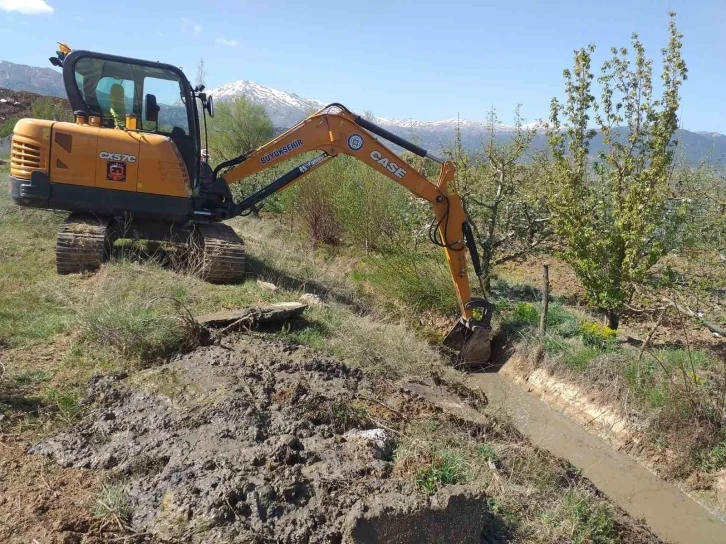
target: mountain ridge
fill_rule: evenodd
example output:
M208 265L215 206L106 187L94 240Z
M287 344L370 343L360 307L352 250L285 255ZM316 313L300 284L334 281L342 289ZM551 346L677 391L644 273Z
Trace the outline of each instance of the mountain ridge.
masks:
M461 133L462 146L469 151L480 149L489 134L489 122L469 119L453 118L431 121L375 117L374 121L383 127L437 154L452 144L458 126ZM221 102L243 96L255 103L262 105L278 132L292 126L309 115L325 106L325 102L300 96L296 94L268 87L250 80L238 80L207 90L208 94ZM54 69L34 67L0 60L0 86L13 90L34 92L43 95L65 97L62 75ZM697 164L705 160L709 162L721 161L726 155L726 135L710 131L690 131L679 128L675 137L680 143L679 153L691 164ZM546 139L539 121L522 125L526 128L538 129L532 145L533 150L546 148ZM503 141L511 137L515 126L500 124L494 128L495 137ZM592 143L591 150L594 154L603 149L601 135L597 135Z

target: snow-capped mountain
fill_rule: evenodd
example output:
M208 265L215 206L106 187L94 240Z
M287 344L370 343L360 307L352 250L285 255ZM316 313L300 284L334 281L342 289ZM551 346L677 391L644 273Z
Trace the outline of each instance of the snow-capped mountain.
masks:
M206 91L220 102L230 100L242 96L264 107L274 126L279 130L288 128L328 104L318 100L308 99L295 94L267 87L252 81L240 80ZM467 147L477 146L488 133L488 123L481 121L453 118L436 121L421 121L410 119L400 119L377 117L373 120L381 126L403 137L410 139L432 150L439 151L451 143L457 126L459 126L462 133L462 140ZM495 132L504 134L513 132L514 126L500 125L496 127ZM540 128L539 123L529 123L525 128Z
M270 88L251 81L238 80L207 91L216 100L221 102L243 96L255 103L262 105L276 128L288 128L326 105L320 101L303 98L294 94Z
M452 144L457 126L461 127L462 145L469 150L481 149L482 142L488 137L488 124L484 121L452 118L436 121L421 121L410 119L398 119L378 117L375 122L393 132L435 153L439 153ZM278 130L289 128L311 113L320 109L327 103L302 97L295 94L270 88L254 82L241 80L207 91L219 101L229 100L242 95L254 102L263 106ZM27 66L0 60L0 88L30 91L43 95L66 97L61 73L53 69ZM726 136L715 132L693 132L679 129L674 137L679 141L680 151L688 162L696 164L704 160L711 162L723 161L726 156ZM535 122L524 126L536 130L533 148L546 148L546 138L541 123ZM495 128L496 137L504 141L512 135L513 126L500 125ZM592 142L591 151L594 155L602 149L602 137L598 134ZM363 113L364 104L345 104L359 113Z
M435 154L439 154L453 143L457 126L460 128L463 147L471 151L480 149L489 136L489 126L487 122L467 119L451 118L435 121L422 121L411 119L402 119L375 117L374 122L400 136L410 140ZM290 127L327 104L318 100L307 99L291 93L270 88L251 81L238 81L207 91L219 101L231 100L239 96L244 96L253 102L262 105L279 131ZM684 130L677 130L675 137L686 160L692 163L697 163L704 159L711 161L721 160L726 154L726 136L713 132L692 132ZM544 149L547 145L543 122L535 121L525 125L521 128L535 130L535 135L532 144L532 149ZM496 138L501 141L511 138L515 127L508 125L497 125L494 131ZM597 134L591 145L591 152L595 155L603 148L602 134ZM356 104L345 104L355 111Z

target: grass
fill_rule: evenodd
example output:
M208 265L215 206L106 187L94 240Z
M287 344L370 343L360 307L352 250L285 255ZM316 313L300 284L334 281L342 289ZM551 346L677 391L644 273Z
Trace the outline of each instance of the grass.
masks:
M416 475L415 480L417 484L428 494L432 494L443 486L466 482L467 476L464 467L464 461L461 455L455 450L447 450L433 451L430 458L424 467L420 468Z
M566 366L575 371L583 371L588 368L589 364L599 355L600 351L595 348L587 346L588 345L582 346L575 345L566 350L563 355L562 360Z
M437 420L423 420L409 424L403 429L394 454L394 473L410 480L430 495L447 486L464 483L486 494L489 512L493 515L492 528L498 524L502 541L547 543L552 542L568 542L609 544L619 542L617 525L612 507L577 471L545 452L534 448L507 425L496 425L486 430L476 430Z
M89 303L80 316L80 320L83 332L82 338L89 343L115 352L123 359L129 361L137 361L142 365L148 365L159 359L174 353L191 349L201 341L201 332L179 301L171 295L167 297L138 298L134 296L130 297L115 293L100 300Z
M79 393L69 390L64 390L50 389L46 395L47 404L54 405L57 409L57 413L62 420L69 423L76 419L82 413L82 408L79 401L80 397Z
M374 292L379 303L388 303L395 301L415 313L426 312L433 312L444 315L456 314L458 310L458 303L453 290L449 269L442 254L429 255L411 251L401 251L394 253L379 254L365 259L354 272L353 279L359 283L363 289L367 287Z
M125 487L123 483L118 483L104 482L101 487L93 511L95 516L102 519L112 521L118 525L122 530L126 528L131 517L132 511L131 505Z
M583 490L568 490L561 501L545 514L544 518L551 529L552 534L559 536L555 541L567 541L576 544L616 544L619 540L611 509L604 501L599 500Z
M352 429L365 429L371 427L371 420L367 411L364 407L346 402L335 402L329 405L321 407L321 419L329 421L337 432L344 433Z

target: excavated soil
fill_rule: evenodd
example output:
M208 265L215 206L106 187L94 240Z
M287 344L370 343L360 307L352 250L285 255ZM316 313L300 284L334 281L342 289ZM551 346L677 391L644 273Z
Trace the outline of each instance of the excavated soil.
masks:
M425 401L426 383L415 384L417 392L393 384L375 383L361 372L301 347L266 341L257 337L239 336L232 346L206 346L160 367L129 376L105 376L92 382L89 400L95 407L78 427L34 445L28 452L48 456L64 467L105 470L111 479L127 489L132 513L126 521L132 532L158 541L227 542L496 542L483 492L455 485L428 497L413 484L391 474L395 431L384 429L382 421L429 416L441 411L437 403L470 412L483 398L464 399L439 384L434 402Z
M54 97L48 97L34 93L25 91L15 91L3 88L0 88L0 125L12 119L28 118L33 117L32 112L32 104L40 100L48 100L52 102L60 118L67 120L72 120L72 112L69 104L66 99Z

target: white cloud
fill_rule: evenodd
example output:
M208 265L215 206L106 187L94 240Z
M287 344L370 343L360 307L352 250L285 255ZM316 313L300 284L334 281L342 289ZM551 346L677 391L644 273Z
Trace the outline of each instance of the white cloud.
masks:
M199 24L191 20L184 18L181 19L182 25L182 31L188 33L195 35L201 34L204 28Z
M239 45L239 41L232 39L232 40L221 38L217 38L215 43L228 47L233 47Z
M0 11L16 12L27 15L46 14L52 14L55 9L43 0L0 0Z

